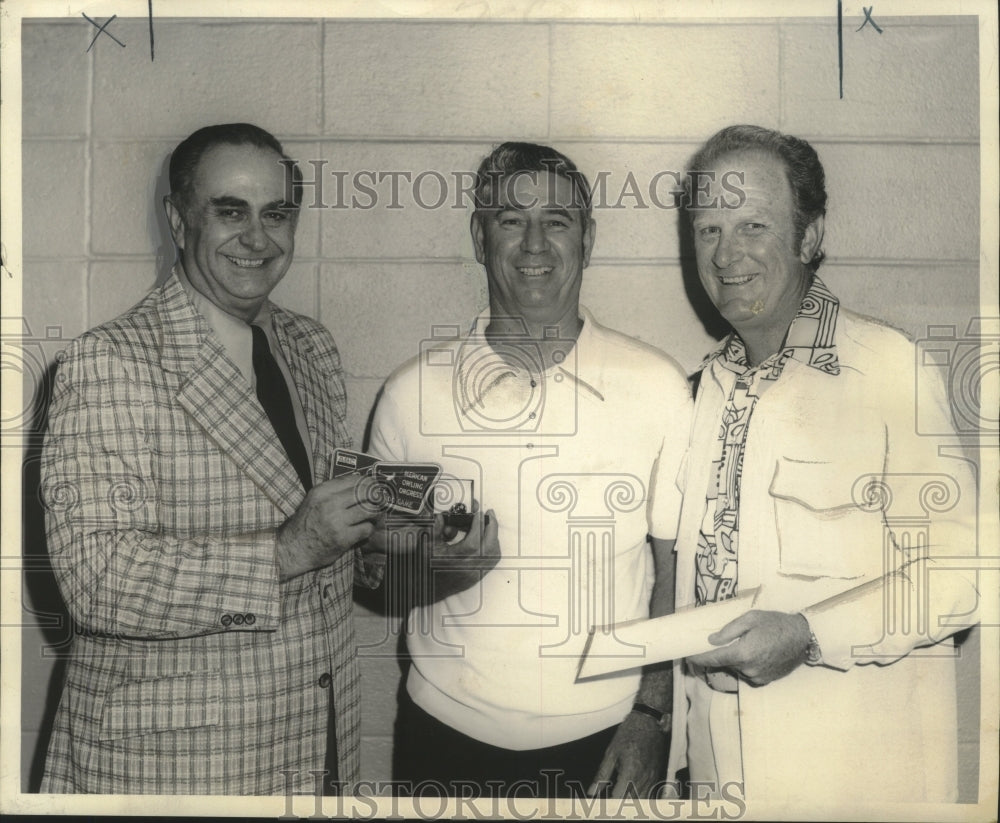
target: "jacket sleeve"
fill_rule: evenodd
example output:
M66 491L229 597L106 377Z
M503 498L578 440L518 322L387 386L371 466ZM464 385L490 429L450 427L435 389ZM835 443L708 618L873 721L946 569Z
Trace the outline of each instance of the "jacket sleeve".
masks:
M909 344L885 361L896 366L881 370L870 391L878 395L884 414L886 452L883 473L855 483L854 505L881 514L883 525L883 544L866 550L883 553L885 574L803 610L821 650L823 664L845 670L856 664L892 662L919 647L929 646L978 621L979 597L976 569L978 498L973 466L959 444L945 387L937 374L924 372L917 364L918 351Z
M154 449L175 449L177 445L167 433L146 431L145 411L154 398L137 377L137 364L125 360L109 342L88 334L68 348L56 378L41 466L49 555L70 615L85 631L141 638L169 638L240 629L276 630L280 611L274 523L262 521L259 530L180 537L169 531L163 520L152 456ZM191 506L231 506L224 481L201 473L206 465L195 453L178 454L161 464L191 475ZM184 522L185 512L172 512L170 522Z

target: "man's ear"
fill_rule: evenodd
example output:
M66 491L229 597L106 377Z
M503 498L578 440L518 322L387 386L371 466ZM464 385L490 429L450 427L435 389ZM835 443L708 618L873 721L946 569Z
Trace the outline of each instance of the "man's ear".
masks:
M472 214L470 222L470 226L477 262L485 266L485 258L484 243L485 245L484 230L480 213L477 211Z
M585 269L589 265L591 253L596 237L596 221L591 218L588 221L584 229L583 238L583 252L582 265Z
M809 264L821 247L824 235L825 227L825 219L823 215L820 215L811 223L805 228L802 241L800 245L800 261L804 264Z
M173 240L177 248L183 250L184 246L184 220L180 210L171 198L171 194L164 197L164 204Z

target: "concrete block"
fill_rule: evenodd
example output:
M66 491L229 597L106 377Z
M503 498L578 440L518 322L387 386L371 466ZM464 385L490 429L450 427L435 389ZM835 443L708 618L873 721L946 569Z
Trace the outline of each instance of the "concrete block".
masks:
M367 736L377 736L391 739L393 734L393 725L396 714L397 700L397 691L401 676L399 666L394 658L362 657L360 661L362 692L362 735Z
M157 273L152 260L125 261L121 260L98 260L91 263L87 292L88 326L96 326L119 315L139 302L153 287L157 281Z
M356 22L326 21L324 44L324 134L351 136L478 136L490 138L541 136L547 132L549 67L548 28L546 24L395 22Z
M825 247L831 257L843 258L918 260L939 259L975 262L979 257L980 197L979 147L973 146L873 144L817 144L817 150L824 165L829 195Z
M45 22L34 20L24 20L21 29L22 69L22 133L25 137L46 136L64 137L85 135L87 128L87 109L88 93L91 77L91 56L86 52L93 35L77 22Z
M86 254L85 237L86 204L85 193L85 144L81 141L39 141L25 140L22 145L23 224L23 256L56 257L63 256L82 257Z
M655 258L677 258L680 254L678 211L674 207L672 192L682 181L686 163L697 147L694 143L675 144L635 143L580 143L566 142L554 146L573 160L590 181L593 191L593 217L597 223L597 235L592 257L593 263L601 263L609 258L633 260Z
M362 736L361 745L361 776L362 780L387 781L391 779L392 751L392 738ZM356 808L368 810L368 806L359 804Z
M281 307L316 319L318 312L317 266L314 262L294 260L285 276L271 294L270 299Z
M374 590L356 589L356 593L373 592L373 597L365 599L364 605L358 602L361 598L355 598L355 622L359 657L366 659L390 660L395 662L398 676L401 670L401 659L406 655L401 639L405 620L399 615L386 615L382 588Z
M22 290L22 314L29 327L32 337L53 340L52 345L60 345L55 341L60 340L67 343L87 329L87 318L85 309L86 265L82 260L46 260L29 258L24 261L25 267Z
M865 17L845 17L843 26L844 96L839 96L837 32L835 22L830 20L790 23L781 28L783 130L803 136L877 136L974 139L979 135L979 32L976 18L944 17L914 25L904 17L880 17L875 9L872 16L883 30L880 35L870 23L857 31Z
M926 338L929 326L954 326L958 337L964 336L972 319L982 315L979 297L979 270L975 264L930 266L893 262L882 264L842 263L832 260L820 269L820 277L846 307L863 314L881 319L902 330L915 339Z
M430 336L432 325L448 323L466 327L478 311L486 305L485 276L477 265L447 262L411 263L332 263L323 265L320 275L320 310L322 322L330 328L338 342L346 371L354 376L385 378L396 366L419 353L420 341Z
M481 159L492 149L492 142L431 144L365 142L323 144L319 157L326 165L302 166L309 179L317 179L316 170L321 169L322 190L305 191L304 203L328 206L320 210L323 259L368 257L383 258L474 257L468 222L472 212L472 196L462 191L473 186L473 175Z
M300 210L295 239L295 257L296 261L315 260L320 256L320 230L324 210L304 207L312 204L310 191L306 190L304 194L304 206ZM304 174L311 174L312 168L304 161L321 156L320 144L313 141L283 140L280 134L276 134L284 149L287 156L297 161Z
M554 140L561 136L681 138L703 139L725 124L736 122L758 122L768 126L778 123L779 105L778 29L775 23L704 25L668 23L661 24L557 25L552 26L552 80L551 131Z
M600 323L661 349L674 358L688 374L693 371L715 344L716 338L709 334L692 305L678 263L660 265L592 266L585 271L581 300ZM699 285L692 285L693 295L702 302L704 298Z
M162 200L169 191L168 167L169 155L177 142L96 142L93 151L91 245L95 254L125 254L156 255L165 260L172 260L175 255Z
M18 411L11 408L4 418L3 435L6 444L12 447L19 437L38 445L30 453L30 459L37 461L45 422L44 411L50 397L57 355L86 328L85 291L86 267L82 261L50 261L29 259L24 261L22 304L18 319L10 300L5 305L5 314L11 319L4 321L4 367L12 375L18 370L21 382L22 407ZM22 524L24 545L38 545L44 553L44 528L40 506L35 521L31 521L27 509ZM32 469L36 488L24 488L24 495L37 495L37 465ZM24 473L24 482L29 483L29 475Z
M320 66L318 22L255 21L205 21L156 19L154 24L155 60L150 60L148 22L143 18L116 19L108 29L128 46L124 50L103 36L95 47L94 128L95 136L141 138L183 137L198 128L212 123L253 122L277 135L315 135L319 132Z

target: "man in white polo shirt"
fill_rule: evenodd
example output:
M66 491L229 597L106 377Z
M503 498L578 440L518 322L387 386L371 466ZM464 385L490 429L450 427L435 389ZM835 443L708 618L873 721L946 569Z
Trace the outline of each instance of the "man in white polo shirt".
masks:
M680 501L674 481L687 442L691 401L686 378L676 363L660 351L600 325L579 302L581 282L595 239L588 182L569 159L551 148L527 143L504 143L479 165L471 229L477 258L486 269L490 308L477 318L468 334L438 334L389 378L374 417L370 449L382 459L438 462L447 476L471 482L476 499L498 516L501 560L493 570L460 584L431 570L433 585L408 616L407 645L412 660L397 721L395 779L439 782L452 794L471 784L487 795L520 793L554 796L606 786L613 792L645 794L663 777L667 741L660 726L670 705L670 668L645 671L640 688L641 657L629 673L578 683L576 671L591 627L643 618L672 610L673 547Z

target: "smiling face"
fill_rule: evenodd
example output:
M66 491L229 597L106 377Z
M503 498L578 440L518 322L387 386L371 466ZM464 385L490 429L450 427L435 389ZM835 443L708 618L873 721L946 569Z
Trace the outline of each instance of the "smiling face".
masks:
M472 219L472 232L477 259L486 269L489 289L491 314L495 316L523 317L529 326L554 325L576 326L583 269L588 265L596 231L595 225L574 201L574 188L570 179L548 172L524 172L498 180L496 201L500 208L479 210Z
M254 319L269 294L285 274L292 260L297 214L293 204L284 201L285 171L276 152L247 145L220 144L206 151L198 162L189 202L182 205L169 198L165 201L171 229L185 273L194 288L226 312L246 321Z
M726 172L736 171L745 174L742 187L747 199L738 207L693 209L691 213L699 277L712 302L748 345L757 344L759 354L765 357L777 350L798 310L812 277L807 265L822 240L823 220L819 218L807 227L801 240L795 238L793 195L783 162L778 158L759 152L740 152L722 157L714 166L715 177L709 201L732 202L732 192L721 189L720 181ZM766 341L767 351L760 351L760 341Z

